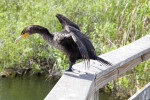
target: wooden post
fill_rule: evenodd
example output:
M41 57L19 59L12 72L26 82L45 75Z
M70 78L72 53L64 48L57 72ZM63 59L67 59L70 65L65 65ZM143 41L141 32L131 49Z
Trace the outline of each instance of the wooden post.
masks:
M99 90L98 90L88 99L91 100L99 100Z

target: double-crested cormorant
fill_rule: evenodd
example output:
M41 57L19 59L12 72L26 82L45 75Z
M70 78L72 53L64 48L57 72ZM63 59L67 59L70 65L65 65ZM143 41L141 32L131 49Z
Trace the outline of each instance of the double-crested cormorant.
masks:
M56 16L60 22L62 26L63 30L58 32L56 32L53 34L50 33L47 28L37 25L30 25L26 27L22 30L21 35L16 41L16 42L24 37L28 36L29 35L33 35L31 34L37 33L41 35L46 42L59 50L69 57L70 63L68 67L67 71L72 71L72 65L77 61L75 60L81 59L85 59L89 60L90 59L97 60L102 63L108 65L112 65L109 62L97 56L96 57L95 50L92 44L86 35L81 32L79 26L71 21L67 18L60 14L56 14Z

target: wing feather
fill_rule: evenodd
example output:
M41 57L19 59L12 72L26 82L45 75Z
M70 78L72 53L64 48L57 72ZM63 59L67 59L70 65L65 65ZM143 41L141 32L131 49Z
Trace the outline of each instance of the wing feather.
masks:
M83 59L89 59L88 52L86 48L82 42L74 32L70 32L70 33L72 37L72 38L77 45L81 55Z
M95 54L95 50L93 46L88 37L79 30L78 30L75 28L70 26L66 26L66 30L73 32L80 40L84 45L86 47L87 51L89 51L91 53Z

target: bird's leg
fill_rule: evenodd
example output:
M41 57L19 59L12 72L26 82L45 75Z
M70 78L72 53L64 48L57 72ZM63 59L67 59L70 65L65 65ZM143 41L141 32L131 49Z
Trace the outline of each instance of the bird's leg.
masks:
M72 62L71 61L69 65L66 70L67 71L72 71L72 67L74 63Z

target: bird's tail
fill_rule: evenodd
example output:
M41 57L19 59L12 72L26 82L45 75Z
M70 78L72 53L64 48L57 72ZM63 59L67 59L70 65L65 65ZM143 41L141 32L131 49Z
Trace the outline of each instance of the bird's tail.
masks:
M105 64L107 66L112 66L112 63L109 62L97 56L96 59L98 61L102 64Z

